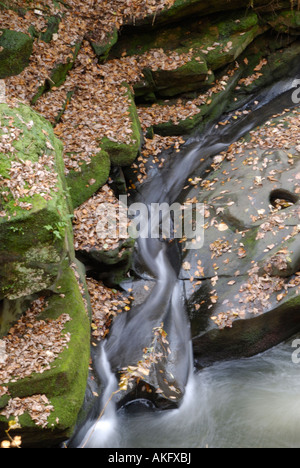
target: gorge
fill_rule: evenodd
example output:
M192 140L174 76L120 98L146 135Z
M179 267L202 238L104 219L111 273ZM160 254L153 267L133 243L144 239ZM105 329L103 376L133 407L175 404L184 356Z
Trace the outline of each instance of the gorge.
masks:
M209 7L201 0L114 2L43 2L5 2L1 7L0 74L6 94L1 98L0 207L0 439L7 439L8 420L17 422L8 433L20 435L24 447L136 447L299 446L296 429L298 406L297 366L292 360L293 342L300 330L298 295L300 283L299 230L299 79L299 6L289 2L213 2ZM147 207L159 203L203 206L203 247L187 249L188 239L157 238L117 239L96 237L102 205L117 204L119 195L127 195L129 207L138 201ZM224 435L219 429L221 424L230 426Z

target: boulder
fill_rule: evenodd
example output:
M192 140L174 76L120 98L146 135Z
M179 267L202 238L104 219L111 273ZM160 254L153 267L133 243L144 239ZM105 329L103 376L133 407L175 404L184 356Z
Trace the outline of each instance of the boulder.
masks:
M20 74L29 64L29 59L32 53L33 45L33 39L28 35L21 32L5 29L0 29L0 79Z
M84 398L88 373L90 350L90 323L88 313L88 301L84 291L84 281L76 264L69 265L66 261L61 275L51 292L47 291L41 293L37 300L33 302L27 312L3 340L7 351L6 363L0 366L0 374L6 374L1 379L0 396L4 392L0 400L0 439L6 438L5 433L9 420L16 419L16 414L12 408L19 408L18 422L20 426L10 433L22 436L22 447L57 447L71 435ZM33 345L43 341L43 346ZM18 342L14 335L18 332ZM23 361L24 366L18 366ZM30 346L32 350L30 357Z
M170 97L202 89L206 89L213 83L215 76L215 71L221 69L234 62L254 39L261 34L268 26L261 25L257 14L252 11L246 14L238 12L201 19L191 18L184 23L168 26L153 32L137 33L121 37L115 47L111 50L110 57L130 56L135 55L136 59L146 63L143 73L144 77L139 82L134 84L135 95L139 100L143 98L147 101L162 97ZM150 56L150 62L147 66L146 56Z
M274 30L280 33L288 34L293 35L300 35L300 12L296 9L290 9L274 13L266 17L267 22L269 23Z
M79 170L71 170L66 173L66 180L70 193L74 210L91 197L105 184L109 177L111 165L110 159L108 153L105 151L100 151L96 155L91 157L91 162L88 164L82 160Z
M221 12L236 10L243 8L249 8L256 9L261 12L279 10L284 7L288 8L291 4L286 0L277 4L271 4L265 0L256 0L249 4L249 0L236 1L238 0L213 0L212 2L208 3L203 0L175 0L172 5L164 8L157 12L152 12L143 18L138 19L134 18L127 21L128 24L145 27L147 26L152 28L158 25L177 22L184 19L195 15L200 16L204 16Z
M294 120L279 117L270 121L260 129L260 136L248 135L243 142L239 142L221 157L216 157L213 171L205 178L193 178L193 187L184 199L195 199L204 204L204 246L199 250L185 250L180 277L185 282L186 295L191 321L195 358L199 368L217 360L250 356L270 348L299 331L299 273L300 261L299 238L299 153L292 140L284 140L286 134L277 137L278 144L283 140L288 149L273 149L268 139L269 149L264 149L264 138L277 133L276 125L284 129L291 128L290 139L298 116L294 116Z
M135 160L138 155L142 142L142 132L133 94L130 87L124 82L124 86L126 90L126 96L128 97L129 105L128 111L131 124L130 135L130 143L128 144L115 141L106 137L102 138L100 143L101 149L107 152L110 158L112 165L119 166L128 166Z
M51 125L31 109L23 104L10 105L1 103L0 108L1 125L0 130L1 145L0 160L0 179L1 187L0 204L1 208L0 227L0 299L14 300L40 291L50 287L56 280L66 256L74 257L69 199L65 181L62 153L62 145L54 135Z

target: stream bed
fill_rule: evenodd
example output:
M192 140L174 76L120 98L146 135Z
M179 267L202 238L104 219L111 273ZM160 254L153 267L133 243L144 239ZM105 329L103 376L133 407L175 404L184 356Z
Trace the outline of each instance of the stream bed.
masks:
M84 422L76 432L70 444L76 447L140 448L167 447L187 448L240 447L300 447L299 419L300 415L300 394L299 365L292 361L293 348L290 340L252 357L218 362L194 371L189 322L181 295L181 283L178 276L182 258L174 259L177 250L158 239L137 239L135 266L141 278L153 278L155 285L145 302L132 308L130 313L120 315L115 321L103 348L93 351L94 367L102 384L101 397L94 398L93 408ZM290 76L249 100L248 107L251 111L237 122L216 131L212 125L204 135L192 137L178 155L160 171L150 171L148 181L138 188L132 201L142 201L147 204L162 202L172 203L179 199L186 180L199 169L199 154L202 158L200 173L205 171L211 162L211 157L224 150L232 143L276 113L295 106L291 100L294 79L299 75L299 70L292 70ZM173 376L172 387L177 386L183 396L177 408L162 410L149 401L139 397L116 402L109 397L119 386L115 375L118 370L139 361L142 348L150 345L153 328L164 322L171 349L169 361L165 365L165 373ZM151 383L161 384L161 371L159 367L153 371ZM260 105L253 108L253 102L259 101ZM98 419L104 407L103 417Z

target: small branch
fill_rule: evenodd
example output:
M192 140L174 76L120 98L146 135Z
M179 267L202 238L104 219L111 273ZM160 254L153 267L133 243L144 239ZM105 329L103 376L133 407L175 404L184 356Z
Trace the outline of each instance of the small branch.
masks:
M114 396L122 390L120 389L117 390L113 392L112 393L107 401L104 406L98 417L93 426L93 428L87 439L84 443L80 448L85 448L86 445L90 439L94 432L97 424L102 417L108 405Z

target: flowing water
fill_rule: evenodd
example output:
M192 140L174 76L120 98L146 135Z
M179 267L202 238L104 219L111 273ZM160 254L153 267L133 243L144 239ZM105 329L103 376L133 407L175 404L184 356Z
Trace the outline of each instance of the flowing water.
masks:
M183 402L179 409L161 412L155 412L143 410L129 411L125 408L117 413L117 431L109 442L109 447L178 448L206 448L246 447L259 448L283 447L300 448L300 431L299 427L300 411L300 389L299 374L300 366L293 363L291 359L291 344L284 344L255 357L236 361L220 363L197 373L189 380ZM103 441L98 440L99 447Z
M144 303L134 307L128 313L120 315L114 323L108 339L94 354L93 359L95 368L102 384L101 398L96 399L92 412L73 438L70 446L119 448L162 447L295 447L300 446L300 432L298 425L300 414L300 383L298 366L291 361L292 349L290 343L283 344L261 355L248 359L219 363L198 372L193 372L193 358L189 322L184 306L181 283L177 280L180 262L180 254L166 243L151 238L137 240L135 264L157 281L153 289ZM166 202L170 204L177 201L187 178L196 170L207 169L211 162L210 157L227 148L234 141L275 114L293 106L291 99L293 80L300 74L291 69L291 76L274 85L259 96L253 96L248 106L252 111L237 122L217 131L212 124L202 136L192 136L178 156L170 158L170 162L159 172L149 173L148 179L135 193L132 201L142 201L148 205L154 202ZM153 328L162 322L166 326L171 352L166 368L185 395L178 409L158 411L148 402L135 400L119 409L111 395L118 387L114 372L122 367L136 363L140 359L143 348L149 345ZM152 380L161 385L161 375L158 370ZM258 100L260 104L252 109L253 102ZM99 419L99 414L104 410L103 416ZM200 155L204 160L200 163Z

